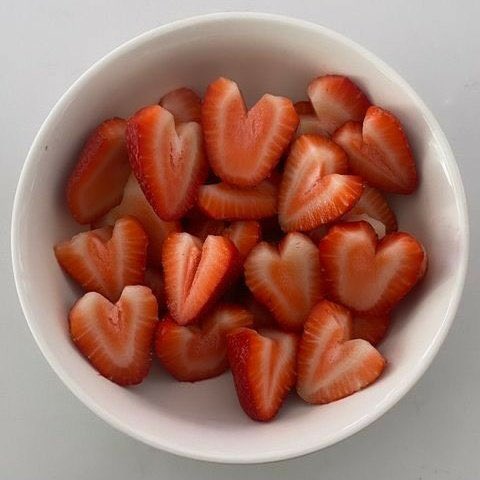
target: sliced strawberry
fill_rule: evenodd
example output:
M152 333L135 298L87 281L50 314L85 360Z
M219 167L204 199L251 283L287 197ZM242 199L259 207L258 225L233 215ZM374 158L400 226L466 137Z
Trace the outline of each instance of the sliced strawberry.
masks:
M284 231L307 231L335 220L348 211L359 199L363 190L363 183L361 177L346 175L348 166L346 153L333 142L325 137L314 135L303 135L296 140L291 149L285 168L284 174L279 193L279 221Z
M238 272L239 259L237 250L230 240L222 236L208 236L203 245L199 239L187 233L175 233L166 238L163 250L163 265L166 295L170 314L178 324L185 325L193 322L212 305L215 300L221 295L234 275Z
M253 248L261 240L261 228L259 223L255 221L238 221L233 223L224 231L223 235L230 239L239 252L241 258L245 259Z
M225 183L200 186L198 197L198 206L203 213L212 218L220 220L252 220L264 218L275 215L277 210L277 188L271 181L264 181L257 186L248 189L231 186Z
M193 382L218 376L228 369L226 334L236 328L250 326L253 321L252 314L247 310L236 305L220 304L197 325L191 326L179 326L170 316L160 323L157 331L155 347L158 358L167 371L178 380Z
M144 279L148 240L147 236L140 223L134 217L125 217L118 220L113 228L107 227L77 234L70 240L62 242L54 247L56 258L63 269L86 291L96 291L114 302L118 299L124 287L128 285L144 284Z
M176 123L189 122L194 122L201 123L201 112L202 104L201 99L197 93L188 88L182 87L169 92L161 98L159 104L173 115Z
M403 194L410 194L416 189L418 182L414 158L407 138L400 122L393 114L376 106L371 106L367 112L363 124L352 122L347 123L337 130L333 136L334 141L344 148L349 157L349 163L352 171L361 176L371 185L385 191Z
M177 232L181 230L179 222L167 222L161 219L155 212L145 197L134 175L131 175L125 187L121 203L112 209L105 215L94 223L95 227L106 225L113 225L119 218L130 215L136 218L142 225L148 236L149 240L148 254L150 262L157 266L161 264L161 255L163 242L168 235L173 232Z
M166 306L166 302L165 287L163 275L162 271L158 269L149 267L145 272L145 279L144 284L150 288L157 301L158 309L161 312Z
M73 217L81 224L88 224L101 216L114 206L120 202L124 186L130 173L130 168L125 141L125 135L126 123L124 119L114 118L105 121L92 132L83 147L75 167L69 178L66 192L68 206Z
M312 311L305 325L305 329L299 345L297 360L297 391L301 398L309 403L324 404L346 397L371 384L379 377L385 366L385 360L379 352L366 341L361 339L349 340L349 333L345 327L351 322L350 313L346 308L328 301L321 301Z
M203 183L208 173L208 166L204 153L202 133L200 125L194 122L180 124L175 127L174 118L171 113L157 105L144 107L128 120L126 136L130 162L134 173L146 197L159 217L167 221L180 219L195 202L199 185Z
M69 317L71 337L78 348L99 373L110 380L120 385L132 385L141 383L148 373L151 363L151 349L157 321L157 303L149 288L142 286L126 286L117 302L113 304L99 293L93 292L87 293L75 304L70 313Z
M309 85L307 91L309 98L319 120L322 130L330 134L346 122L351 120L356 121L362 121L370 104L369 100L359 87L347 77L336 75L327 75L314 79Z
M365 221L339 224L331 228L329 232L319 243L319 252L328 294L331 298L356 311L377 315L387 312L411 290L424 274L427 260L426 254L421 244L412 236L406 233L390 233L378 242L374 229Z
M271 311L281 327L288 330L301 330L306 319L311 309L322 296L322 282L317 248L308 237L299 233L289 233L277 248L263 241L253 249L244 264L245 281L254 296Z
M227 335L228 357L240 404L247 415L258 421L267 421L272 419L278 412L285 398L295 383L295 358L297 346L297 335L280 332L272 329L265 329L258 332L248 328L240 328Z
M237 84L225 78L219 78L208 86L202 110L202 122L209 161L214 173L225 182L242 187L255 186L270 175L293 136L298 124L298 117L291 101L286 98L265 94L248 112Z
M203 242L207 237L209 235L222 235L226 228L226 224L224 221L212 219L205 216L200 212L196 212L187 218L184 218L183 223L185 231L198 238Z
M384 196L376 189L367 185L366 185L360 198L351 210L344 216L342 220L349 220L354 216L363 215L367 215L380 222L385 226L386 233L390 233L397 230L398 228L396 216L392 209L389 206Z
M385 314L373 316L358 314L353 317L353 325L352 338L358 338L366 340L373 345L378 345L385 336L388 330L390 324L390 320L389 316Z

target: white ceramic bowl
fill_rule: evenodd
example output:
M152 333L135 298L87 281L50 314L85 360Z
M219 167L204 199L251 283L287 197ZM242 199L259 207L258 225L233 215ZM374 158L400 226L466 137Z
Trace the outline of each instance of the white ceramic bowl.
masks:
M36 341L52 368L81 401L114 427L154 447L188 457L221 462L250 463L280 460L316 451L352 435L385 413L413 386L434 358L453 320L463 287L468 253L468 228L464 190L452 152L437 122L415 92L391 68L356 43L325 28L299 20L263 14L230 13L203 16L169 24L142 35L121 46L94 65L65 93L43 124L31 148L23 170L16 195L12 228L12 249L16 283L23 310ZM139 388L120 388L97 374L70 342L67 329L67 313L79 292L69 283L55 261L51 246L78 231L64 204L64 184L87 133L104 118L129 115L143 105L155 103L163 93L185 84L203 91L208 83L222 74L237 81L251 104L265 92L286 95L297 101L304 98L308 80L327 71L349 75L365 89L373 102L393 111L403 121L416 155L422 183L416 195L395 200L401 228L414 233L425 245L430 257L430 267L424 282L397 312L394 328L381 349L390 362L384 375L372 386L348 398L328 405L312 407L291 396L275 421L267 424L254 423L239 408L229 372L218 378L194 384L177 383L156 368Z

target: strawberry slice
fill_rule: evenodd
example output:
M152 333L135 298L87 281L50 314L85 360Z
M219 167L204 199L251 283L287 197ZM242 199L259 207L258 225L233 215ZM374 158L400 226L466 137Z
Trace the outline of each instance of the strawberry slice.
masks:
M200 124L193 122L179 124L175 127L174 118L171 113L157 105L144 107L128 120L126 136L130 162L134 173L146 197L159 217L165 221L176 220L182 217L195 202L199 185L203 183L208 173L208 166L204 153L202 133Z
M203 245L199 239L187 233L175 233L166 238L163 250L163 266L166 296L170 314L178 324L183 325L192 323L211 306L214 302L223 292L238 271L239 266L238 251L230 240L222 236L208 236Z
M113 304L99 293L91 292L84 295L73 307L69 315L71 337L78 348L99 373L110 380L120 385L132 385L141 383L148 373L151 363L151 351L157 320L157 303L149 288L142 286L126 286L117 302Z
M95 222L95 227L107 225L112 225L120 218L126 216L133 216L141 223L149 238L148 255L150 262L155 265L161 265L161 255L163 242L168 235L173 232L177 232L181 230L179 222L167 222L161 219L155 212L145 197L134 175L131 175L125 187L122 199L119 205L110 210L107 214Z
M369 100L359 87L347 77L336 75L325 75L315 79L308 85L307 92L310 100L320 123L321 129L331 135L338 128L348 121L362 121L370 104Z
M225 78L220 78L210 84L205 95L202 111L202 122L209 161L214 173L225 182L242 187L255 186L270 175L293 136L298 124L298 117L291 101L286 98L265 94L248 112L237 84Z
M396 216L392 209L389 206L384 196L376 189L367 185L366 185L360 198L354 206L342 219L342 221L351 221L352 216L366 215L382 223L385 227L387 234L397 230L398 226Z
M358 314L353 317L352 338L358 338L363 339L374 345L379 344L386 334L390 325L390 320L389 316L385 314L373 316Z
M203 213L212 218L220 220L252 220L264 218L275 215L277 210L277 188L275 184L267 180L254 187L248 189L231 186L225 183L206 185L200 186L198 197L198 207Z
M240 405L248 416L257 421L267 421L275 417L288 393L295 383L295 360L297 345L297 335L277 331L272 329L264 329L259 332L248 328L238 328L227 335L228 357Z
M167 371L175 378L180 381L194 382L218 376L228 369L226 334L236 328L250 326L253 321L251 313L247 310L238 306L229 304L220 304L197 325L189 326L179 326L170 316L160 323L157 331L155 347L158 358Z
M165 286L163 277L163 273L158 269L150 267L146 269L145 273L145 277L144 284L150 288L157 301L158 308L159 312L163 310L166 306Z
M201 123L201 114L202 104L201 99L197 93L188 88L182 87L169 92L161 98L159 104L173 115L176 123L189 122L194 122Z
M374 229L366 222L341 223L331 228L329 232L319 243L319 252L328 294L331 298L356 311L377 315L387 312L405 296L424 275L427 259L423 246L412 236L406 233L390 233L378 242Z
M385 191L402 194L410 194L416 189L418 182L414 158L407 138L400 122L393 114L376 106L368 108L363 124L352 122L347 123L337 130L333 136L333 140L341 146L348 154L350 167L353 172L361 176L371 185Z
M238 221L233 223L225 229L223 235L230 239L239 252L241 259L245 259L253 248L258 244L261 238L261 228L259 223L255 221Z
M267 307L272 313L281 327L288 330L301 330L306 319L311 309L322 296L322 282L317 248L307 236L299 233L289 233L277 248L263 241L253 249L244 264L245 281L255 298Z
M351 321L350 313L346 308L331 302L324 300L313 309L305 325L305 329L299 345L297 360L297 391L301 398L309 403L318 404L325 404L346 397L371 384L379 377L385 366L385 360L379 352L366 341L361 339L349 340L349 334L347 326Z
M279 193L279 221L284 231L303 231L312 230L321 225L335 220L352 208L361 196L363 189L363 183L361 177L346 175L348 166L346 153L333 142L325 137L314 135L303 135L296 140L291 149L285 168L284 174Z
M75 167L68 181L66 193L68 206L72 215L76 221L82 224L88 224L101 216L121 201L124 186L127 181L130 172L130 168L125 141L126 120L114 118L105 121L92 132L83 147Z
M318 118L310 102L311 101L300 101L294 104L294 106L299 118L299 124L296 131L296 136L298 137L305 134L309 134L328 135L328 134L323 128L322 124Z
M140 223L134 217L125 217L118 220L113 228L107 227L77 234L70 240L62 242L53 248L57 259L62 268L86 291L96 291L112 301L117 301L124 287L128 285L144 284L144 279L148 240L147 236Z

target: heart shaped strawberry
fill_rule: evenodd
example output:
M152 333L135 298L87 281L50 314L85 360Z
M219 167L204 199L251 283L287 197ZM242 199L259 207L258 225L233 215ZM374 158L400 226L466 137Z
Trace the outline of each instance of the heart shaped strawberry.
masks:
M113 304L99 293L91 292L84 295L73 307L69 316L71 337L78 348L89 361L103 376L120 385L131 385L140 383L147 374L151 363L151 349L157 321L157 302L149 288L142 286L126 286L117 303Z
M202 132L199 124L194 122L179 124L176 128L173 115L162 107L155 105L141 109L132 117L128 120L126 135L130 163L133 171L146 197L159 217L166 221L180 219L195 202L199 185L202 184L207 175L208 167L204 153Z
M228 358L240 404L247 415L258 421L269 421L277 414L290 390L295 384L295 361L298 339L296 335L272 329L262 329L258 332L249 328L238 328L227 335L227 344Z
M338 129L333 136L333 140L347 152L351 169L355 174L360 175L371 185L385 191L402 194L410 194L416 189L418 182L415 161L407 138L400 122L393 114L377 106L371 106L367 111L363 124L356 122L348 122Z
M298 117L291 101L286 98L265 94L248 112L237 84L225 78L220 78L210 84L205 95L202 111L202 122L209 161L216 175L227 183L243 187L254 186L270 175L295 132L298 124Z
M298 233L289 233L280 244L278 249L264 241L253 248L244 265L246 283L253 295L271 311L281 327L290 330L301 330L310 310L322 296L322 284L318 251L313 242L305 235Z
M334 221L349 210L359 199L363 190L363 183L361 177L346 175L348 167L347 157L344 151L337 145L325 137L314 135L303 135L296 140L291 149L286 165L279 193L279 221L284 231L305 231L312 230L320 225Z
M223 292L239 269L238 251L230 240L222 236L209 235L203 244L199 239L187 233L173 233L165 240L163 250L163 265L166 296L170 314L178 324L185 325L194 322Z
M185 326L180 326L169 317L160 323L157 331L155 345L157 355L160 361L167 371L178 380L193 382L214 377L221 374L228 368L226 334L236 328L250 326L253 322L253 316L248 310L232 304L220 304L203 318L199 325Z
M114 302L118 299L123 289L127 285L143 284L145 269L148 241L147 236L140 223L134 217L123 217L116 222L114 227L105 227L75 235L72 239L56 245L54 249L57 260L64 270L87 291L96 291Z
M325 300L315 306L305 324L304 332L299 346L297 360L297 392L307 403L324 404L343 398L367 386L376 380L383 370L385 365L385 361L381 354L369 343L361 339L350 340L351 315L347 308Z
M327 292L331 298L356 311L373 314L379 314L387 312L403 298L424 275L427 259L423 246L412 236L406 233L392 233L387 235L379 242L374 230L368 222L353 222L334 226L319 244L320 261L323 269Z

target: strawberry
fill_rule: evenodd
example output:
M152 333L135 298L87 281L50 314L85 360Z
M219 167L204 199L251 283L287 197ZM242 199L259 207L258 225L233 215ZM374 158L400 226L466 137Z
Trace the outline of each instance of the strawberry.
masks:
M261 228L259 223L255 221L238 221L233 223L225 229L223 235L230 239L239 252L241 258L245 259L261 238Z
M291 101L286 98L265 94L248 112L237 84L225 78L220 78L210 84L205 95L202 111L202 123L208 156L213 172L225 182L241 187L255 186L270 175L293 136L298 124L298 117Z
M201 113L202 103L200 98L196 92L188 88L182 87L169 92L161 98L159 105L170 112L173 116L176 123L193 122L201 123Z
M160 218L167 221L176 220L182 217L195 202L199 185L203 183L208 173L208 166L204 153L202 133L200 125L194 122L184 123L175 126L174 118L170 112L157 105L152 105L140 110L128 120L126 136L130 162L134 173L146 197L154 210Z
M148 256L151 263L155 265L161 265L161 258L162 246L165 239L170 233L180 231L180 226L179 222L167 222L161 219L155 212L145 197L134 175L131 175L125 187L122 199L119 205L110 210L107 214L95 222L95 226L113 225L119 218L130 215L135 217L142 225L149 238Z
M248 189L231 186L225 183L206 185L200 186L198 197L198 207L203 213L212 218L219 220L252 220L264 218L275 215L277 210L277 187L271 182L267 180L254 187Z
M403 194L410 194L416 189L418 182L414 158L407 138L399 121L393 114L376 106L368 108L363 124L352 122L347 123L337 130L332 139L348 153L351 170L355 173L362 176L369 184L384 191Z
M366 215L382 223L385 227L387 234L397 230L398 228L396 216L392 209L389 206L383 195L376 189L367 185L366 185L360 198L354 206L342 219L344 221L354 216L362 215Z
M426 254L421 244L412 236L406 233L390 233L378 242L374 229L366 221L339 224L331 228L329 232L319 243L319 251L327 292L331 298L356 311L372 315L379 315L389 311L407 294L422 277L425 271L427 259Z
M157 321L157 304L155 298L147 287L141 286L126 286L116 304L113 304L99 293L93 292L87 293L75 304L70 313L69 317L71 338L77 347L99 373L110 380L120 385L132 385L141 383L148 373L151 363L151 349Z
M370 104L369 100L359 87L347 77L336 75L326 75L315 79L308 85L307 92L310 100L320 123L320 128L324 131L331 135L334 131L348 121L362 121Z
M244 264L245 282L255 297L270 310L281 327L288 330L301 330L310 310L322 296L322 282L317 248L307 236L299 233L290 233L281 242L278 249L263 241L253 249Z
M128 285L142 284L144 279L148 239L140 223L134 217L125 217L118 220L113 228L107 227L77 234L70 240L62 242L54 247L55 255L62 268L86 291L96 291L112 301L117 301L124 287Z
M239 306L226 304L220 304L201 320L200 325L186 326L179 325L169 317L159 323L155 345L158 358L167 371L178 380L193 382L218 376L228 369L226 334L235 328L250 326L253 320L251 313Z
M150 267L146 269L145 273L145 277L144 284L150 288L157 301L158 310L161 311L166 307L165 286L164 284L163 273L158 269Z
M249 328L238 328L227 335L227 345L228 357L240 405L248 416L257 421L267 421L275 417L288 393L295 383L295 358L297 346L297 335L277 331L272 329L264 329L257 332Z
M353 317L352 338L358 338L366 340L373 345L378 345L385 336L388 330L390 324L390 320L389 316L385 314L373 316L358 314Z
M303 135L296 140L292 147L286 164L283 178L279 192L279 221L284 231L305 231L314 229L320 225L334 221L349 210L359 199L363 190L363 183L361 177L346 175L348 166L346 153L333 142L325 137L314 135Z
M178 324L183 325L189 324L198 319L223 292L238 271L239 265L237 250L230 240L222 236L208 236L203 244L199 239L187 233L173 233L164 241L163 256L163 264L165 287L167 302L171 316Z
M125 141L125 135L126 123L124 119L114 118L105 121L91 133L81 151L76 165L68 181L66 193L68 206L73 217L81 224L88 224L101 216L121 201L124 186L130 173L130 168Z
M359 339L350 340L347 325L351 322L350 313L346 308L325 300L315 306L305 324L305 329L298 348L297 365L297 391L302 399L309 403L324 404L346 397L367 386L374 382L382 372L385 366L385 361L381 354L371 345L367 341Z
M296 131L296 137L306 134L310 134L327 135L327 132L323 129L322 124L315 113L313 107L309 101L300 101L294 104L294 106L299 118L299 124Z

